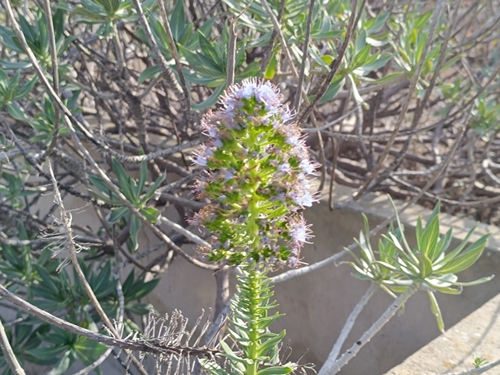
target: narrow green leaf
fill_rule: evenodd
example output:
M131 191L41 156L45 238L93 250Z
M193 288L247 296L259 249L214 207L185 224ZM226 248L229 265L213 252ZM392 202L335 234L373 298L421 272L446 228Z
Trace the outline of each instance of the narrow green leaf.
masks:
M53 360L60 354L68 349L67 346L63 345L49 345L51 346L46 346L44 347L27 350L26 353L36 358L49 358Z
M29 94L33 89L38 80L38 76L34 76L31 80L23 85L17 89L15 93L14 100L18 100L23 98Z
M345 77L338 75L334 77L334 78L326 91L319 101L320 103L324 103L328 102L333 99L337 95L338 91L342 88L345 82Z
M32 67L31 62L27 61L21 61L13 62L7 61L0 59L0 66L6 69L27 69Z
M204 56L209 57L216 65L219 60L219 56L218 56L217 52L210 42L202 33L198 33L198 35L201 51L202 51Z
M112 158L113 169L119 181L120 185L120 189L125 196L131 203L136 204L137 202L133 187L132 186L132 182L125 169L122 165L116 158Z
M357 103L364 103L364 100L359 93L356 83L353 76L350 74L349 73L347 77L348 77L351 84L351 88L353 96L353 97Z
M60 292L60 285L56 286L55 282L52 279L49 273L45 268L38 265L38 264L34 263L33 266L42 280L42 284L44 288L47 288L51 290L54 294L54 295L58 295Z
M28 120L25 115L23 110L19 108L15 105L11 103L8 103L7 106L8 113L15 119L24 122L28 122Z
M278 50L275 50L270 58L268 66L267 66L264 74L264 78L269 80L273 79L276 72L277 67L278 63L278 57L277 59Z
M444 324L441 312L437 301L433 292L428 291L428 295L429 297L431 310L436 319L438 326L439 330L443 333L444 333Z
M224 90L225 89L225 85L221 85L223 86L220 86L216 89L214 91L210 96L208 99L203 102L196 104L192 104L192 109L196 111L201 111L213 106L214 106L217 101Z
M463 241L453 250L450 253L446 254L444 258L435 265L435 266L439 268L445 264L446 264L457 256L467 244L470 237L473 233L477 227L476 223L473 228L469 231Z
M155 184L150 185L143 199L142 198L142 203L144 203L151 199L164 180L166 179L166 171L164 174L160 175L154 183Z
M127 277L124 283L122 284L122 288L124 296L126 297L130 294L134 283L135 275L135 270L133 267L132 270Z
M458 288L454 288L451 283L443 283L436 279L428 279L424 282L427 284L433 289L441 293L453 295L457 295L461 294L462 290L462 289L459 285Z
M474 264L478 260L481 255L484 248L485 248L487 239L490 234L488 234L483 236L465 249L463 253L459 255L455 258L447 263L441 268L439 269L439 273L457 273L462 271L468 268Z
M393 208L394 213L395 213L397 225L401 235L402 242L406 250L406 253L411 260L417 265L418 261L415 256L411 250L410 246L409 246L405 235L404 234L404 227L401 222L398 211L394 202L391 196L389 194L388 196L389 200Z
M108 221L111 223L115 223L128 213L129 213L129 209L126 207L116 207L112 209L108 218Z
M257 375L276 375L287 374L291 373L294 369L293 367L289 366L272 366L274 367L269 367L264 369L257 372Z
M140 165L140 170L138 184L137 188L138 194L136 198L138 202L142 194L145 184L147 180L148 174L147 162L146 161L142 161Z
M272 338L269 339L263 343L257 348L258 353L258 357L259 356L265 355L267 351L279 344L282 341L286 334L286 333L285 329L278 334L274 334Z
M157 219L158 219L159 213L158 209L157 209L153 207L145 207L140 210L140 211L143 216L150 222L154 224L156 223Z
M431 275L433 271L432 264L430 260L425 254L420 253L416 255L416 256L419 261L419 265L420 275L424 279Z
M487 282L491 280L495 277L495 275L491 275L491 276L481 278L474 281L468 282L454 282L453 285L462 286L462 287L469 286L474 286L482 284Z
M387 62L393 57L390 55L386 55L382 57L377 56L373 56L376 58L373 62L363 64L362 66L356 68L353 72L356 75L360 76L364 76L368 74L373 71L375 71L381 68L387 64Z
M237 369L241 371L245 371L245 361L241 359L225 341L221 341L220 345L221 345L222 349L229 357L227 358L230 358L232 363Z
M450 244L452 239L452 228L450 228L446 233L438 242L433 248L429 255L429 257L433 263L440 260L440 259L445 256L443 255L445 251L446 251Z
M423 229L422 221L420 216L417 217L416 232L416 236L417 246L420 250L422 248L421 239L422 239Z
M427 223L426 227L418 240L419 246L419 251L425 255L430 257L435 250L435 248L438 242L440 226L439 225L439 215L436 215L431 221Z
M65 352L63 356L57 363L51 371L46 374L48 375L63 375L68 369L71 364L71 350L70 352L69 350Z
M147 80L157 78L161 73L161 68L158 66L150 66L145 69L140 75L138 79L138 84L141 84Z
M182 34L186 26L185 18L184 5L184 1L176 1L176 3L170 18L171 32L172 30L173 38L177 43L180 39Z
M138 246L138 233L142 226L142 224L137 216L133 215L131 216L130 227L130 239L132 243L132 248L134 251L137 250Z
M95 361L98 357L104 353L107 347L104 345L86 338L84 337L79 337L73 347L78 357L83 363L87 365Z
M149 303L135 303L137 304L129 305L125 306L125 310L137 315L145 315L147 314L154 309L153 305Z
M136 281L132 286L129 292L127 293L126 298L127 301L135 301L144 297L151 293L155 289L159 282L161 278L157 278L147 282L144 282L144 276L142 278Z
M371 45L366 45L358 52L353 61L350 67L349 66L350 71L352 71L365 64L365 62L367 59L371 49Z
M18 53L24 53L23 49L22 49L17 41L17 37L16 37L14 32L11 30L7 28L2 25L0 25L0 35L2 38L2 44L6 47ZM3 62L2 60L2 65L4 65Z

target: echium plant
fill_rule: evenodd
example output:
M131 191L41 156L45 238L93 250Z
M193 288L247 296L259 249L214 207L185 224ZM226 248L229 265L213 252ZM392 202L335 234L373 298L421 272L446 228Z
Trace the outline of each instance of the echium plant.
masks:
M317 164L311 160L298 125L292 122L293 115L281 102L281 95L271 83L249 79L228 89L221 102L221 108L214 112L209 112L201 124L210 139L195 156L195 163L207 167L208 171L198 180L195 189L196 196L209 198L211 203L195 215L193 222L210 230L212 234L212 248L208 255L209 261L225 261L232 266L250 260L272 264L287 264L293 267L299 265L300 249L309 237L310 230L298 210L312 205L314 198L310 191L310 182L307 176L313 173Z
M240 374L244 375L287 374L296 368L295 364L280 364L278 346L285 335L285 330L278 334L270 332L268 327L280 314L269 315L269 311L278 305L270 300L273 294L267 272L275 266L287 265L295 267L300 263L300 251L310 236L310 230L299 210L312 204L315 199L311 193L308 175L313 173L317 164L310 159L305 142L297 125L292 122L293 115L281 102L281 96L272 83L250 79L229 88L221 101L219 110L208 113L201 124L209 140L195 156L195 163L207 167L207 171L196 183L195 190L196 196L209 198L211 203L195 215L192 222L212 232L211 247L206 256L211 261L240 266L237 293L231 303L231 326L227 331L237 347L221 343L225 352L226 366L221 366L214 361L203 361L204 368L212 374Z

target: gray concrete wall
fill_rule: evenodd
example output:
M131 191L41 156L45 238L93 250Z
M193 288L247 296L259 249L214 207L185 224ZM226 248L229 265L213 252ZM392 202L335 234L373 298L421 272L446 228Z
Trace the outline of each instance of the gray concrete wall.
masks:
M359 281L351 275L351 268L345 265L330 264L316 271L277 285L275 297L280 305L279 312L286 312L286 316L278 320L271 328L275 331L287 329L285 343L293 349L291 359L303 358L301 363L315 363L318 370L326 358L342 327L352 309L369 286L368 282ZM440 334L430 310L427 295L422 292L413 297L407 304L404 314L395 317L342 371L343 375L383 374ZM314 243L305 247L302 253L305 262L312 264L336 253L352 242L353 237L357 237L362 226L361 212L367 212L372 228L392 213L386 197L372 195L347 209L330 212L326 197L320 203L305 211L306 220L313 225ZM160 284L148 299L161 314L177 309L181 311L194 322L203 309L207 310L215 304L215 279L211 272L201 270L187 263L184 259L178 257L162 277ZM485 285L468 288L459 296L438 296L446 326L450 327L492 297L500 292L500 277ZM488 231L494 232L487 249L478 263L468 271L458 276L463 280L468 281L497 272L500 268L500 233L499 228L480 226L477 233ZM350 346L375 321L391 302L391 298L382 291L378 291L360 316L354 329L347 341L346 347ZM67 200L67 208L81 208L72 215L76 223L94 226L99 224L90 207L83 208L79 200ZM443 234L451 226L458 238L463 238L472 222L442 215L445 224L442 229ZM431 213L419 207L414 207L403 215L403 221L414 223L419 212L425 218ZM142 232L140 242L143 250L159 242L157 238ZM347 200L352 191L346 188L336 187L335 201ZM110 375L124 373L115 364L105 372ZM52 196L46 196L44 205L49 207L52 203ZM413 229L409 227L407 232L411 235ZM348 255L341 260L350 260Z
M274 323L273 330L287 329L286 344L293 349L291 359L302 358L302 363L315 363L318 369L326 358L352 309L369 286L368 282L353 278L350 266L330 264L316 271L276 285L275 297L280 305L279 310L287 315ZM340 373L346 375L368 374L372 375L383 374L440 334L430 309L427 294L421 291L407 303L404 314L395 317ZM305 247L302 253L305 262L312 264L338 252L351 243L353 238L358 236L363 224L360 212L367 213L372 228L390 215L392 211L386 197L372 195L347 210L330 211L325 197L320 203L305 211L306 220L314 225L314 243ZM195 268L179 257L161 280L158 288L149 300L161 312L179 309L192 319L196 318L201 310L213 305L215 294L215 284L213 275ZM484 285L466 288L460 296L439 295L438 297L446 326L450 327L495 295L500 292L500 277ZM477 236L489 230L494 232L487 249L480 260L469 270L458 275L460 280L469 281L498 272L500 268L500 254L497 250L500 239L499 228L480 225ZM383 312L391 302L391 298L380 289L362 313L344 349L351 345ZM468 220L462 220L442 214L442 234L451 226L457 238L463 238L474 223ZM414 223L418 214L427 217L431 212L415 206L401 217L408 223ZM337 188L336 200L344 200L353 192L349 189ZM407 233L413 238L413 228L408 224ZM350 260L348 255L341 260Z

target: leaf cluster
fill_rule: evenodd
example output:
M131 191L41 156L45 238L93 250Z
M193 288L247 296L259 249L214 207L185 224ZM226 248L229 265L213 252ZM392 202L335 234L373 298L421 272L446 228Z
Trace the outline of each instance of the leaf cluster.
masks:
M480 257L485 247L489 234L484 235L472 243L468 242L476 227L473 227L459 245L451 249L452 237L452 227L442 236L440 232L440 204L438 203L424 226L419 215L417 220L415 233L416 247L410 247L393 201L389 198L394 209L397 225L396 229L391 225L388 232L379 240L377 250L373 249L369 240L368 218L363 214L365 225L365 233L361 232L357 242L361 250L361 257L348 250L354 258L354 262L347 262L355 271L355 276L363 280L369 280L376 283L389 294L395 297L394 293L402 293L412 284L417 284L426 290L430 299L431 309L437 320L440 331L444 329L444 325L439 307L434 293L438 292L452 295L460 294L464 286L472 286L481 284L491 280L493 276L486 277L470 282L459 282L456 274L470 268Z
M12 292L24 294L29 302L68 321L98 333L101 321L76 274L69 272L67 268L60 269L61 260L52 257L51 246L34 251L29 245L17 246L2 244L0 254L0 279L2 284L7 286ZM86 365L90 364L104 352L106 346L47 324L25 314L17 313L19 323L5 328L15 354L22 364L29 363L53 366L51 374L64 374L71 364L78 360ZM103 263L80 260L80 266L90 286L101 303L109 317L117 317L119 305L117 290L117 280L113 274L110 259ZM152 305L138 301L148 295L156 286L160 279L145 281L145 275L137 279L133 269L123 283L122 288L126 316L124 320L125 334L140 330L131 318L131 314L140 315L148 314ZM17 226L17 239L26 241L34 239L35 234L26 230L20 221ZM4 354L0 352L0 366L2 375L11 375L11 371L5 364Z

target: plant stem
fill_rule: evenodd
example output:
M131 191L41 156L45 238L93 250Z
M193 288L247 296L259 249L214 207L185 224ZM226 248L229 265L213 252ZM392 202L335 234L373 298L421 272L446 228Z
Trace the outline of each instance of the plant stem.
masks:
M373 338L373 337L395 314L404 304L419 288L419 283L414 283L405 290L387 309L379 319L362 335L360 339L356 341L354 345L343 354L335 363L327 362L320 371L319 374L324 375L333 375L338 373L342 367L346 365L350 359L357 355L361 348Z
M249 311L250 321L248 322L249 326L249 339L250 343L248 349L248 358L252 360L252 363L247 365L246 375L256 375L258 371L259 365L257 358L258 358L258 352L257 352L259 344L259 334L257 324L261 317L259 315L261 314L260 307L261 302L260 295L262 283L259 281L262 276L253 262L248 268L248 282L250 286L249 290L251 291Z
M378 284L372 283L369 288L356 305L351 313L348 318L336 342L333 347L325 364L317 375L323 375L323 372L329 367L328 363L334 363L336 360L344 343L348 336L357 318L367 303L376 291L377 285Z
M0 319L0 340L2 351L7 362L7 363L14 374L19 375L25 375L25 373L17 359L14 353L10 344L3 325Z

